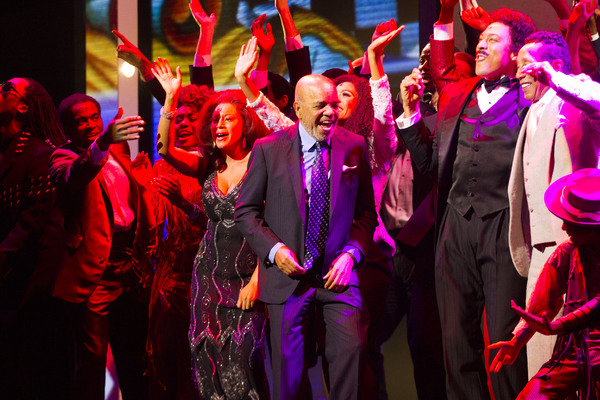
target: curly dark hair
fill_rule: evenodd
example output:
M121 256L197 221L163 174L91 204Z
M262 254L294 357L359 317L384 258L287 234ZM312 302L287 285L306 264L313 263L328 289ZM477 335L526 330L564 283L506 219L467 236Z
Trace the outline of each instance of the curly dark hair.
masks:
M98 113L101 113L101 107L98 101L94 98L83 93L74 93L61 101L58 108L58 113L61 123L67 134L73 129L74 123L73 113L70 109L75 105L87 102L91 102L97 107Z
M190 84L182 87L180 91L179 96L177 103L177 108L184 106L190 107L195 112L200 112L203 106L210 98L215 93L213 89L205 85L199 86L194 84Z
M530 17L524 13L507 8L500 8L490 13L492 23L497 22L504 24L510 29L511 35L511 43L510 50L516 54L525 43L526 38L537 30L536 26Z
M355 86L358 96L358 100L355 108L350 116L343 124L342 127L366 138L368 144L370 141L369 139L373 133L374 111L370 85L366 79L352 74L346 74L336 78L334 81L335 85L337 86L344 82L350 82Z
M244 149L251 150L256 140L271 133L253 109L246 107L246 98L241 90L228 89L220 92L216 92L204 105L201 110L201 127L199 141L205 149L206 153L209 158L211 167L208 171L217 170L222 170L225 166L225 159L222 153L214 144L212 137L211 127L213 112L219 104L226 103L231 103L236 109L242 118L243 122L243 133L245 141Z
M561 60L563 64L562 72L567 74L570 72L571 62L570 54L566 43L563 37L560 33L545 31L537 31L527 37L525 44L534 43L540 43L544 45L540 50L539 56L541 57L541 61L546 61Z
M25 90L24 100L28 107L26 112L22 119L22 130L47 141L54 146L59 146L66 142L62 127L60 123L56 108L51 97L42 85L34 79L30 78L24 77L28 84Z

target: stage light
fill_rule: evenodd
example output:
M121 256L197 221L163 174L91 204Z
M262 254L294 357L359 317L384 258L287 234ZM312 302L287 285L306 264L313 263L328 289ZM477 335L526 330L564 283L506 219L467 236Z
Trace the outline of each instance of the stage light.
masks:
M132 65L126 62L123 62L120 69L121 74L127 78L130 78L135 74L136 68Z

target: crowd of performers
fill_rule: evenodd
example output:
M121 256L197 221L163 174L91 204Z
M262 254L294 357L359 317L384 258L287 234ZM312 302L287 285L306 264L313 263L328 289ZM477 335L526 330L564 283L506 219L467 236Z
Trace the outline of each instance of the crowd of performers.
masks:
M33 79L18 76L2 83L0 93L0 382L4 399L104 399L105 367L110 343L123 399L311 399L312 393L307 372L321 356L324 388L330 399L388 399L382 347L405 315L418 399L600 399L600 118L600 39L596 28L597 0L581 0L571 9L565 0L548 0L559 18L561 32L538 31L528 15L504 7L489 13L467 0L441 0L441 13L418 65L401 83L396 102L384 68L384 49L402 30L393 19L378 25L363 58L349 62L348 70L337 68L312 73L309 50L302 42L286 0L275 0L284 34L289 80L267 70L275 39L264 14L255 20L235 66L230 66L241 89L214 91L210 49L217 19L192 0L189 7L201 30L189 85L183 86L180 68L159 57L152 63L118 31L117 56L138 67L142 82L162 105L155 144L160 158L153 166L144 152L131 159L128 142L150 133L141 117L118 114L105 126L97 100L79 92L62 100L57 110L45 89ZM455 52L453 14L459 1L467 42L463 52ZM271 361L271 382L264 366Z

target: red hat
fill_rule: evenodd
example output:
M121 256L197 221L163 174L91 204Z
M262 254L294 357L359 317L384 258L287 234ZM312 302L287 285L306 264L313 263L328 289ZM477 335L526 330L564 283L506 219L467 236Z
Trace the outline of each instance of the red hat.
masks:
M577 171L561 178L556 181L549 186L545 193L544 199L547 207L556 216L566 221L581 225L600 225L600 170L593 168L585 168Z

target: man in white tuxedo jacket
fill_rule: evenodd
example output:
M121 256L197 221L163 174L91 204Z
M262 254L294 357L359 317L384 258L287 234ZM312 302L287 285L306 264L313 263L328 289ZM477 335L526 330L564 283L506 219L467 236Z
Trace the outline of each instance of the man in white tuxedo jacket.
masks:
M527 298L529 298L545 261L558 245L569 237L562 229L562 221L548 211L544 203L544 193L550 184L559 178L582 168L597 167L600 144L600 84L592 81L587 75L569 76L570 58L566 43L560 34L541 31L531 35L519 52L517 60L518 68L517 75L526 98L533 102L520 131L515 150L508 187L510 209L509 242L512 259L519 274L527 279ZM550 358L554 346L555 336L535 335L527 346L528 368L530 378L538 371L542 364Z

